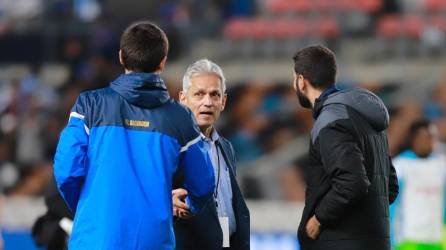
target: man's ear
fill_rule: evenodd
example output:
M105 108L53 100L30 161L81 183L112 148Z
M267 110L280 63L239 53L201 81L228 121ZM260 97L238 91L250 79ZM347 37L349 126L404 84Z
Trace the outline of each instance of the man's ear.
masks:
M185 93L182 89L179 93L179 100L181 104L185 105L186 103L186 98L187 100L186 95L186 91Z
M124 66L123 53L121 49L119 51L119 61L122 66Z
M225 108L227 98L227 94L225 93L224 93L222 101L221 111L223 111Z
M298 90L297 81L298 77L294 72L293 79L293 87L296 92Z
M307 85L308 83L306 79L301 75L298 75L297 78L297 85L298 89L302 92L305 92L306 88L307 90Z
M164 70L166 62L167 62L167 57L166 55L160 63L157 70L161 72Z

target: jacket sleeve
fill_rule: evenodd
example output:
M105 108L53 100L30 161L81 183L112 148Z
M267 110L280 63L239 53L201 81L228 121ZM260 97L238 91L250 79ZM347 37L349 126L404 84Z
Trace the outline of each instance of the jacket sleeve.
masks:
M389 204L392 204L396 199L399 193L399 187L397 175L395 168L389 155L390 168L389 173L389 184L388 182L389 188Z
M370 182L367 176L364 164L364 157L353 135L348 129L341 126L334 125L323 128L319 134L319 140L321 160L326 171L331 180L331 186L325 196L323 196L315 210L315 214L322 225L327 224L332 224L341 218L343 214L353 203L367 194Z
M68 124L61 134L54 159L54 174L58 189L71 211L75 213L81 190L83 180L85 176L85 165L84 167L87 152L89 137L88 133L88 128L85 123L85 109L81 97L79 97L71 112Z
M188 192L187 201L193 214L195 214L205 206L209 199L212 199L212 195L215 187L214 173L211 161L209 157L200 133L197 132L194 139L186 143L186 145L181 148L180 167L183 173L184 182L184 187Z

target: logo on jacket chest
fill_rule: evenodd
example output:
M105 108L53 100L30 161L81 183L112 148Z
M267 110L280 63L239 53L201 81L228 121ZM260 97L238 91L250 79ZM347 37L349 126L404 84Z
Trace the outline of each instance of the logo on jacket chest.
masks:
M124 121L126 126L136 127L140 127L147 128L150 126L150 122L148 121L137 120L133 120L125 119L125 121Z

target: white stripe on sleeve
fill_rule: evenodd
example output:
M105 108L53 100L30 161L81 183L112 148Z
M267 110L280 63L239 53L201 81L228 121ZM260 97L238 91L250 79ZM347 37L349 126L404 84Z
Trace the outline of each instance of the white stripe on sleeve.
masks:
M180 152L184 152L185 151L191 146L201 140L202 138L201 134L194 139L190 141L184 146L181 148Z
M71 112L70 115L70 120L73 117L83 120L84 120L84 115L82 115L76 112ZM85 131L87 134L88 136L90 133L90 131L86 124L84 124L84 127Z
M73 117L78 118L84 120L84 115L82 115L76 112L71 112L70 114L70 118Z

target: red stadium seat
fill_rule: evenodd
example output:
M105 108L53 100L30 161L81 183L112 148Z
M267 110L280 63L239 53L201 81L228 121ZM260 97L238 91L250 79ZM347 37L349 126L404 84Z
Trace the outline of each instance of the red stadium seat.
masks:
M318 12L316 13L323 12L332 12L336 11L336 10L335 6L339 4L335 1L331 0L315 0L311 3L313 3L314 11Z
M382 9L383 4L383 0L360 0L359 2L358 0L359 9L364 12L367 13L375 13Z
M429 21L429 25L430 25L437 28L443 32L445 32L446 34L446 17L442 16L433 16L435 17L431 17L431 19Z
M294 20L290 20L290 24L288 24L292 26L292 33L294 37L304 37L308 35L309 31L309 25L306 20L296 19Z
M408 16L403 19L402 26L404 34L404 36L411 38L419 38L423 30L424 25L423 22L419 16Z
M273 36L276 39L282 40L285 39L292 37L292 30L288 20L277 20L275 21L274 22L274 29L272 30Z
M358 9L358 3L356 3L360 0L339 0L337 1L336 2L336 8L341 12L350 12Z
M250 38L255 38L253 39L260 40L265 39L269 37L271 37L273 28L271 24L271 21L264 18L256 18L250 20L248 26L248 30L247 32Z
M268 11L274 14L279 14L277 15L283 14L289 11L290 7L290 2L292 1L286 0L269 0L266 2L266 6L268 10Z
M335 19L331 18L323 18L319 20L314 24L314 30L316 35L323 38L328 39L334 38L338 36L339 34L339 26Z
M396 38L400 36L402 27L401 21L399 16L395 15L389 15L382 17L379 21L377 27L377 32L379 36L390 39Z
M303 14L307 13L311 11L311 6L312 4L310 0L288 0L289 2L289 6L290 10L294 13L303 13Z
M297 38L306 36L308 33L308 25L304 20L298 19L291 20L287 19L281 19L283 20L278 20L274 21L274 23L272 33L274 37L275 38L281 40L292 38Z
M446 11L446 1L444 0L424 0L424 7L427 11L431 12L435 12Z
M224 28L224 32L225 36L232 40L240 40L249 36L249 20L245 18L235 18L237 19L232 19L227 22Z

